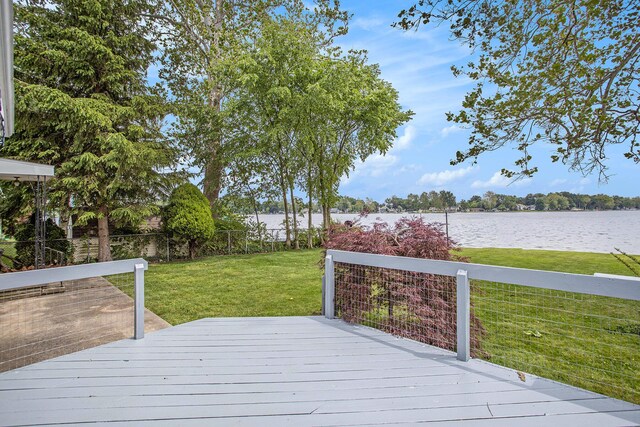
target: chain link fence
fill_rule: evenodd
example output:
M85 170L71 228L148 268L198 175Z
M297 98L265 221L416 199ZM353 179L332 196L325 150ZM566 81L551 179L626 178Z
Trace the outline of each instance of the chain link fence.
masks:
M259 231L251 230L217 230L213 239L200 246L197 256L244 254L275 252L296 248L305 249L309 247L307 229L300 232L298 242L287 245L285 229L264 229ZM153 262L165 262L190 258L186 241L161 233L145 233L141 234L110 235L110 248L113 261L141 257ZM45 263L48 267L65 265L97 262L99 247L97 237L79 237L81 238L60 239L47 241L45 252ZM36 246L34 241L8 241L0 241L0 270L4 272L27 269L33 265L33 252L31 248ZM314 246L319 247L319 230L312 230Z

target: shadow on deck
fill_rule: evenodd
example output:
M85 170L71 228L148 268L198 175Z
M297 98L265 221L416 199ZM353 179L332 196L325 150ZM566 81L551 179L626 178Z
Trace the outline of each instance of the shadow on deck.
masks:
M635 405L530 375L523 382L515 371L477 360L459 363L453 353L364 327L318 317L282 317L278 318L232 318L204 319L155 332L140 340L122 340L0 374L0 425L45 425L110 424L203 426L218 425L293 426L406 424L437 422L437 426L587 426L624 426L640 424L640 406Z

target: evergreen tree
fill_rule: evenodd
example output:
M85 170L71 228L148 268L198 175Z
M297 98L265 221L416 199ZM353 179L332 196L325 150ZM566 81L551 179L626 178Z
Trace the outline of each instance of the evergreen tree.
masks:
M188 245L190 259L194 259L196 255L198 247L203 243L213 238L215 227L208 201L201 191L193 184L188 183L180 186L174 190L169 199L169 202L164 211L163 220L166 231L173 236L186 241Z
M52 1L28 0L15 5L15 25L16 131L3 150L2 155L56 165L56 178L51 184L50 198L55 208L79 213L79 223L97 218L99 241L99 261L111 260L108 223L136 223L153 212L158 194L166 188L170 174L161 173L175 163L174 151L163 141L161 131L164 109L161 98L153 94L146 82L146 72L153 61L153 27L140 16L152 12L153 5L145 1L133 0L116 1L104 0L58 0Z

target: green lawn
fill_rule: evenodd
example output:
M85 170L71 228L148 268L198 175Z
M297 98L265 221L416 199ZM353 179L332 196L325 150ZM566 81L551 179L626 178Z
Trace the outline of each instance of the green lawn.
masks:
M474 283L472 302L484 329L481 357L501 365L553 379L640 404L640 303L487 282ZM210 257L196 261L151 265L146 277L146 306L173 325L205 317L318 315L321 308L321 271L318 265L321 255L320 249L303 251L250 255ZM460 253L469 258L469 262L587 274L596 273L629 274L625 267L608 254L506 249L465 249Z
M318 265L321 255L320 249L263 254L222 256L215 256L193 261L152 264L146 275L146 306L173 325L207 317L250 316L283 316L319 314L321 305L321 280L322 272ZM469 262L587 274L600 273L628 274L624 267L609 254L507 249L465 249L460 253L469 258Z
M630 275L630 271L610 254L594 253L538 250L531 250L495 248L479 249L465 248L459 254L468 257L472 263L486 264L543 270L582 274L605 273L609 274Z
M640 404L640 303L617 299L487 282L475 282L472 294L474 310L485 331L481 339L482 350L478 356L495 363L630 401ZM603 254L501 249L465 249L462 253L473 262L507 266L587 274L597 272L615 274L629 274L628 270L610 255Z
M309 250L250 255L215 256L193 261L151 265L145 277L146 307L173 325L207 317L229 317L317 315L321 310L321 282L322 272L318 265L321 255L320 250Z

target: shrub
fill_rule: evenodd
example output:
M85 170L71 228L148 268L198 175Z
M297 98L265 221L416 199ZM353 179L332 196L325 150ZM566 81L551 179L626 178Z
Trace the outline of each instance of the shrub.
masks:
M199 246L205 242L213 238L215 227L208 201L199 189L194 184L183 184L174 190L169 199L169 202L163 212L163 220L166 231L173 237L184 240L188 243L189 253L190 258L194 260Z
M33 266L35 263L35 216L31 215L29 223L22 224L17 227L15 237L17 241L15 245L16 251L16 259L25 267ZM72 248L71 244L66 238L66 234L64 230L56 225L54 221L50 218L46 220L46 229L45 233L46 247L62 252L64 256L63 262L66 262L70 256ZM48 260L49 259L45 259L45 264Z
M335 280L336 286L336 311L345 321L352 322L358 321L391 333L450 350L455 350L456 340L456 281L453 277L347 264L336 264ZM375 223L370 227L338 224L331 227L325 248L357 252L452 261L467 261L451 252L456 250L455 243L446 237L440 224L428 224L421 218L401 218L392 226L382 222ZM480 336L484 330L472 311L472 328L471 346L475 354L480 353Z

